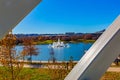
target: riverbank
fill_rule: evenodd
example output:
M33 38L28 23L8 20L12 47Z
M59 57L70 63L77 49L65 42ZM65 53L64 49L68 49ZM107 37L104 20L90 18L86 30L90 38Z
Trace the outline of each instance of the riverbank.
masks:
M79 42L86 43L94 43L96 41L94 40L86 40L80 39L76 41L63 41L61 42L68 43L81 43ZM38 41L33 43L36 45L41 45L52 44L52 43L57 41L53 40L46 40L44 41Z
M52 66L50 67L57 66L65 65L69 66L69 64L75 65L78 61L55 61L57 62L49 61L31 61L33 62L29 61L25 60L27 61L19 61L23 63L24 63L24 67L27 68L48 68L48 66Z

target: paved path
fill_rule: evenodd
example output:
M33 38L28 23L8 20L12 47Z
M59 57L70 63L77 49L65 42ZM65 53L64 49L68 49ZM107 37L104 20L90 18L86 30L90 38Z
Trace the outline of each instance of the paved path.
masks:
M120 67L109 67L107 71L112 72L120 72Z

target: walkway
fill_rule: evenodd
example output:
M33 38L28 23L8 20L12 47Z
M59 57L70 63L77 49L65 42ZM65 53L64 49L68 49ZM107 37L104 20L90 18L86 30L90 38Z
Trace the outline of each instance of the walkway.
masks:
M112 72L120 72L120 67L109 67L107 71Z

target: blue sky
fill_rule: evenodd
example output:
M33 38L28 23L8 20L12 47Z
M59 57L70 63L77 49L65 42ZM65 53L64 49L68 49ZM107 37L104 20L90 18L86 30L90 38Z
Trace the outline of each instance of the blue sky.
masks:
M88 33L95 32L100 30L105 29L109 26L120 13L120 0L42 0L42 2L27 16L13 29L13 33L23 33L27 34L32 33L38 34L53 33L57 33L74 32L79 32Z

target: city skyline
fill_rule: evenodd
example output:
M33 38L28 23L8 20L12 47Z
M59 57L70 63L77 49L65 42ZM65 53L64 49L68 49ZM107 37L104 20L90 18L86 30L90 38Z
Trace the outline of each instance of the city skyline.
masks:
M120 1L118 0L109 0L111 1L106 0L102 0L98 1L94 0L57 0L42 0L42 2L27 16L17 25L13 31L13 33L18 34L18 33L21 34L21 33L26 34L32 34L30 33L39 34L53 34L57 33L74 32L91 33L99 31L107 28L114 20L120 13Z

